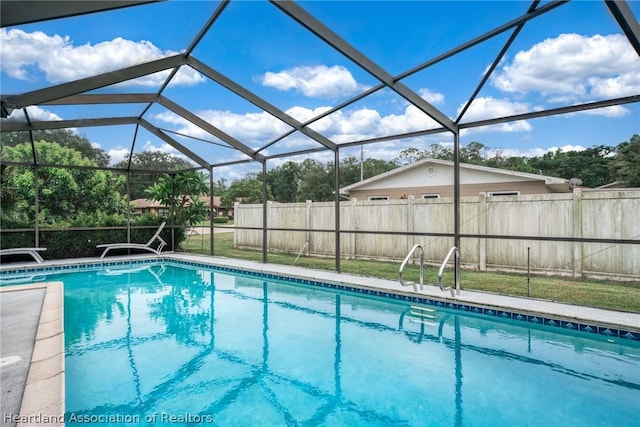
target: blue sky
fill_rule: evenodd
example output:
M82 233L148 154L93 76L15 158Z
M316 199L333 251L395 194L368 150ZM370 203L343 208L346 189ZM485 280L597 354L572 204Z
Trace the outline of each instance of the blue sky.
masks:
M602 1L572 1L527 24L464 117L462 122L640 94L640 61ZM1 95L22 93L185 51L219 3L210 1L170 1L102 13L5 28L0 32ZM376 79L294 22L272 4L259 1L232 1L193 52L193 56L302 122L378 84ZM302 1L299 5L392 75L398 75L527 12L529 1L476 2L430 1L390 2L382 1ZM602 144L615 145L640 132L640 104L629 104L610 108L467 130L461 134L461 143L480 142L507 155L539 155L551 149L580 149ZM289 127L185 65L163 95L189 109L248 146L256 149L287 131ZM435 123L390 89L384 89L310 126L336 143L429 129ZM509 31L401 81L449 117L455 118L508 38ZM31 120L124 116L138 116L146 106L134 105L74 107L44 106L28 108ZM123 159L134 137L134 126L77 129L110 154L114 162ZM365 145L365 156L390 160L409 147L423 149L434 143L450 145L453 137L444 134ZM158 127L215 142L221 142L159 106L152 107L144 117ZM193 151L214 164L247 158L239 152L197 140L174 136ZM296 133L265 150L267 155L320 146L317 142ZM157 92L165 75L143 78L129 84L97 91ZM174 149L144 130L137 134L134 151L154 149L175 153ZM214 172L230 181L261 169L258 164L221 167ZM334 158L328 151L292 158L298 162L309 156L323 162ZM341 157L360 154L359 147L341 150ZM640 1L628 2L635 16L640 16ZM288 159L273 159L268 166L275 167Z

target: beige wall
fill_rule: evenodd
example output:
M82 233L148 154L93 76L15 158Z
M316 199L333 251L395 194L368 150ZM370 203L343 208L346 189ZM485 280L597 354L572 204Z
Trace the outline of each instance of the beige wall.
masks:
M477 196L482 192L486 193L496 191L519 191L521 195L546 194L551 192L549 188L541 181L521 181L519 182L493 183L489 185L485 184L465 184L461 185L461 197ZM367 200L371 196L387 196L391 199L398 199L405 198L409 195L413 195L417 199L422 198L422 194L438 194L442 197L453 197L453 185L437 186L421 187L403 188L379 190L352 190L349 194L349 198L354 198L358 200Z
M157 217L158 215L158 208L156 207L136 207L134 210L134 214L138 214L140 215L144 213L153 215ZM148 208L148 212L144 212L142 211Z

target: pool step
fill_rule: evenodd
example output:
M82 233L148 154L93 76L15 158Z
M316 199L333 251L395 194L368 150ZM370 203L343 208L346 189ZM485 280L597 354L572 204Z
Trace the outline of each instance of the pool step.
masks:
M432 324L435 322L437 315L436 310L432 308L414 305L411 305L411 310L409 313L409 320L413 323L421 323Z

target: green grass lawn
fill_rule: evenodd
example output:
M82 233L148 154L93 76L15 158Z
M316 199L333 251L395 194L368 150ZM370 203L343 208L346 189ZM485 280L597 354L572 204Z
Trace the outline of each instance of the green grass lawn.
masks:
M216 228L217 227L226 227L233 226L234 222L231 218L228 222L224 223L218 223L214 224ZM210 221L208 220L204 220L197 223L196 226L201 227L209 227L210 225Z
M531 275L530 297L534 298L571 304L635 312L640 312L640 283L625 283ZM461 274L461 283L463 289L514 296L527 296L527 277L523 274L512 274L463 270ZM397 280L400 262L389 262L341 259L341 272L346 273L393 280ZM214 235L215 254L218 256L262 262L262 252L258 250L237 249L233 247L233 233L222 233ZM209 235L192 235L181 245L184 251L192 253L209 254ZM294 264L298 266L322 270L335 271L335 262L333 258L310 257L302 256ZM275 264L293 265L296 258L295 254L268 253L268 262ZM425 283L437 284L437 268L426 266L425 271ZM418 266L408 265L404 275L407 280L417 281L419 276ZM453 285L453 273L450 269L444 276L444 283L448 286Z

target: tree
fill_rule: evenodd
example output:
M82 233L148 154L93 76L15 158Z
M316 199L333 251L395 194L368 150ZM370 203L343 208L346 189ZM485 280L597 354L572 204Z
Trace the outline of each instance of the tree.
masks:
M397 168L399 166L393 161L388 161L377 159L369 158L364 161L363 167L364 171L364 179L370 178ZM356 182L353 182L346 185L348 185Z
M453 161L453 148L446 147L441 144L431 144L429 149L427 153L427 157L435 159Z
M5 198L11 197L12 203L2 206L3 219L11 218L16 221L32 221L35 216L35 196L36 188L34 181L36 170L38 179L39 223L60 226L84 215L100 215L104 213L125 214L128 208L126 200L117 190L124 187L124 180L108 171L85 168L28 167L24 166L3 167L2 192ZM35 143L36 153L39 162L43 164L65 165L85 167L97 166L95 161L82 156L79 151L50 142L41 141ZM3 161L28 162L33 159L31 143L5 147L2 157Z
M617 154L611 164L612 174L615 181L619 181L628 187L640 187L640 135L634 134L629 141L620 143L616 148Z
M399 164L404 166L405 165L412 164L427 157L426 151L424 151L411 147L401 151L399 156L394 160Z
M220 199L220 208L227 209L232 208L233 204L225 204L226 198L224 197L227 191L226 180L225 178L220 178L213 182L213 186L212 188L214 196L218 196Z
M226 183L227 180L224 178L219 178L219 179L213 182L213 194L212 195L222 197L227 190Z
M151 171L164 171L168 172L192 169L193 165L188 161L182 158L166 153L158 151L146 151L139 153L134 153L131 158L131 165L127 159L114 164L117 169L126 169L130 168L133 172L130 175L129 181L130 195L131 199L135 199L144 198L146 189L158 180L158 175ZM134 172L137 170L141 172Z
M107 167L110 161L110 156L103 150L94 146L85 136L66 129L55 129L51 130L36 130L32 131L33 139L35 141L55 142L64 147L78 151L83 157L93 161L96 166ZM21 144L26 144L30 145L31 140L28 132L7 132L0 134L0 139L5 147L14 147Z
M470 164L481 165L485 164L486 148L483 144L479 142L473 141L465 146L460 148L460 162Z
M348 156L340 162L340 186L347 186L359 182L362 174L364 180L399 167L394 161L387 161L369 158L362 162L354 156ZM333 170L329 173L333 174Z
M175 216L175 220L176 224L182 224L195 225L206 218L207 210L205 203L201 198L202 195L209 196L209 187L205 175L194 171L188 171L169 176L163 176L145 190L146 195L152 200L160 202L163 206L171 208Z
M333 163L330 163L326 166L319 162L311 159L306 159L300 164L301 170L301 182L299 188L298 201L314 200L315 201L329 201L334 200L333 167Z
M15 202L15 192L13 188L11 188L9 184L11 180L15 173L17 166L4 164L0 164L0 206L5 208Z
M494 156L485 160L483 164L486 166L496 168L531 173L539 173L530 164L530 159L526 157L520 156L504 157L501 150L497 150Z
M187 160L180 157L159 151L146 151L139 153L133 153L131 160L131 169L134 170L136 169L154 171L174 171L187 170L193 168L193 164ZM115 166L118 168L126 169L129 165L128 159L118 162Z
M301 170L299 164L292 161L288 161L267 173L267 182L276 201L284 203L293 202L297 201L298 189L299 183L301 179Z
M428 150L419 150L415 148L409 148L401 151L398 158L394 159L394 163L401 165L411 164L427 158L453 161L453 149L445 147L441 144L431 144Z
M361 170L361 166L360 162L356 157L352 156L347 156L341 160L340 165L340 185L343 186L349 185L360 181ZM330 172L333 174L333 171Z
M545 153L542 157L535 157L530 159L529 163L533 169L544 175L552 176L566 179L577 178L581 180L584 186L591 187L597 187L609 183L611 180L610 172L613 159L610 155L613 151L612 147L600 145L581 151L568 151L564 152L559 149L554 152Z
M236 202L248 204L262 203L263 201L262 180L257 178L256 174L248 174L245 178L233 182L229 187L224 196L222 196L221 203L225 206L232 206ZM269 188L268 189L268 198L271 198Z

